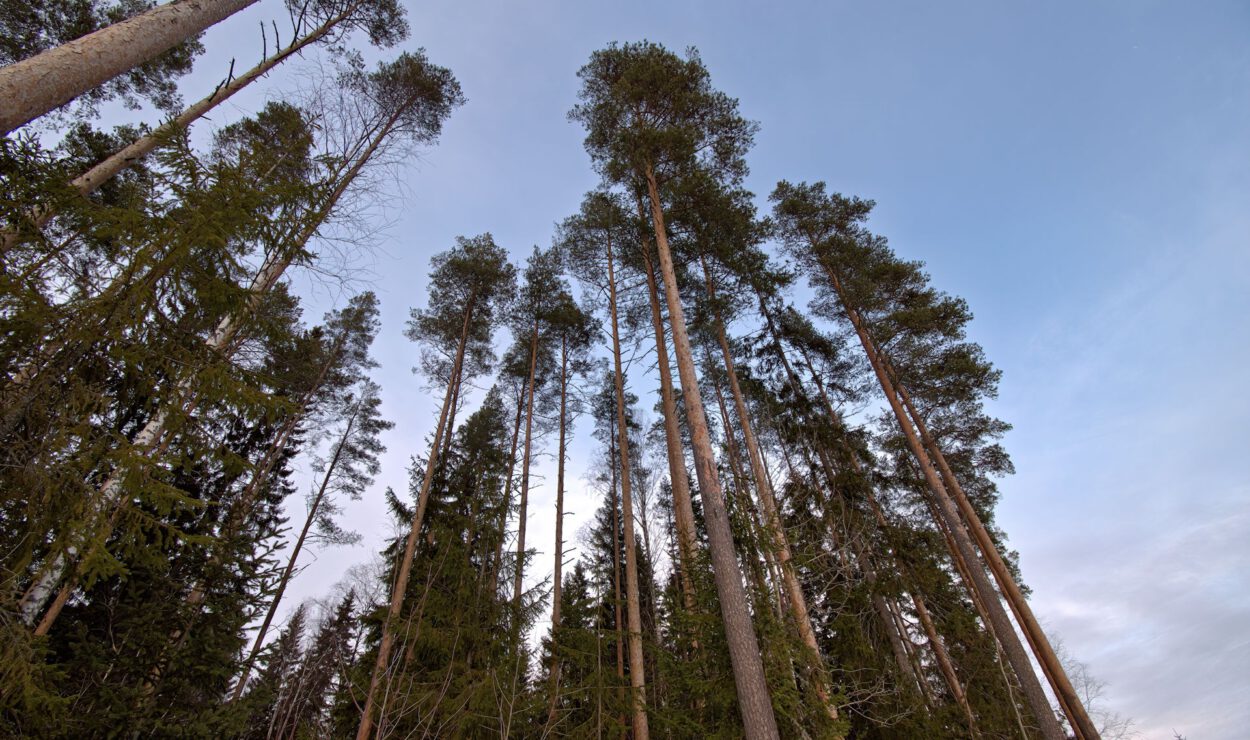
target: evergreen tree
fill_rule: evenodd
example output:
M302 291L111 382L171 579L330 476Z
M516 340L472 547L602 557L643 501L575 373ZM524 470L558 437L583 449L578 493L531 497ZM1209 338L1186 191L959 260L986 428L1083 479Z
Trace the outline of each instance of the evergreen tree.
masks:
M376 660L358 731L358 739L364 740L370 736L378 687L389 672L392 647L404 603L418 539L422 530L443 436L452 432L445 428L456 389L465 379L486 371L492 358L491 343L493 331L510 297L515 281L515 270L488 233L471 239L459 237L457 247L433 258L428 309L413 310L407 336L423 345L423 369L437 378L445 378L447 389L412 515L412 520L393 587ZM443 354L451 347L455 347L453 357Z
M778 734L755 631L752 624L713 457L665 221L660 189L702 159L706 168L733 181L746 171L742 156L756 128L738 115L735 101L711 88L706 70L695 54L684 60L657 45L645 42L598 50L578 75L582 79L581 102L569 115L587 127L586 147L605 178L647 193L688 420L690 424L696 471L709 529L709 543L746 737L771 738Z

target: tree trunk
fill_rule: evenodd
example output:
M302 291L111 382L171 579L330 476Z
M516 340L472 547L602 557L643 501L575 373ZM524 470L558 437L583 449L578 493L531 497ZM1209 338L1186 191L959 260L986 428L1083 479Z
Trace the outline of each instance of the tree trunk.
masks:
M997 594L976 557L975 547L960 519L959 512L938 475L901 403L893 382L889 377L856 308L848 303L840 280L832 269L826 267L826 272L861 343L908 445L917 462L938 510L947 523L956 545L968 565L974 587L982 594L987 611L1044 737L1048 740L1064 740L1064 735L1026 653Z
M237 701L242 694L253 664L262 646L267 632L277 611L286 588L293 574L298 557L316 518L317 513L323 500L333 473L340 462L345 445L350 436L362 404L358 401L336 446L335 451L326 469L316 495L311 504L305 522L289 557L288 562L281 576L272 600L247 657L243 662L243 671L229 700L231 702Z
M514 630L520 635L520 621L522 606L525 542L529 481L532 447L532 428L536 379L536 368L539 333L537 320L535 320L532 336L525 432L518 513L517 555L514 579Z
M764 529L755 506L746 492L748 488L747 478L742 466L736 440L732 431L733 427L719 382L714 377L712 383L725 434L725 445L731 476L733 481L732 498L747 530L762 534ZM752 543L763 556L769 577L765 577L764 570L759 563L759 557L753 556L744 558L748 563L748 567L757 592L766 596L774 616L778 621L782 620L781 592L773 588L772 583L778 582L772 549ZM710 353L706 358L706 367L712 368Z
M118 174L144 158L172 133L189 126L251 83L294 55L323 38L362 4L363 0L358 0L308 34L298 39L236 78L232 77L214 89L212 93L188 107L179 114L92 167L71 181L70 185L82 196L89 195ZM45 207L30 210L25 215L36 229L42 229L55 214L54 209ZM0 234L0 255L6 254L18 241L19 234L16 229L5 229Z
M964 713L970 734L974 738L979 736L975 720L965 692L956 672L952 661L941 637L938 633L921 595L913 589L911 596L919 620L928 640L944 679L954 699Z
M0 135L4 135L88 91L190 39L209 27L253 4L257 0L174 0L29 58L0 69L0 99L6 102L0 110Z
M646 704L646 688L637 558L634 524L629 438L625 404L623 373L617 311L617 297L611 239L607 243L607 256L610 316L614 365L614 379L621 474L622 509L625 561L626 594L633 736L634 740L648 740L649 732Z
M748 410L737 376L720 308L715 303L717 298L714 283L705 258L701 258L708 295L715 308L714 317L718 341L737 415L743 433L749 461L765 520L764 524L766 533L771 539L792 616L800 637L808 652L807 658L815 691L830 719L838 719L837 707L832 702L827 678L804 594L795 572L787 536L780 517L771 483L767 474L758 442L750 423Z
M656 339L656 350L670 482L672 491L674 516L678 539L679 573L684 605L688 613L695 610L695 594L691 576L697 555L694 517L684 453L678 423L676 402L654 267L649 252L644 244L644 259L653 327Z
M556 511L555 534L555 549L553 569L553 576L551 634L552 633L550 674L551 692L547 722L548 729L554 726L559 690L559 676L560 664L558 650L558 629L560 624L561 614L563 539L563 510L566 432L568 367L567 360L567 336L561 335L560 401L557 470Z
M672 257L668 242L658 187L654 173L648 164L645 174L661 271L668 306L674 346L691 435L700 495L703 501L714 579L716 584L745 735L748 740L778 739L779 733L765 677L762 659L738 565L701 399Z
M498 537L495 550L494 559L491 567L492 577L492 588L497 589L502 566L506 524L511 503L511 492L515 475L515 468L517 460L516 454L519 441L520 429L524 408L523 399L526 387L523 383L518 393L516 414L509 456L508 474L505 481L503 503L498 521L497 533ZM483 574L488 570L484 564Z
M394 637L394 628L399 618L406 592L416 548L429 498L432 480L438 463L438 455L449 414L451 402L460 380L476 296L471 294L465 306L465 316L449 381L426 466L410 530L406 539L405 548L398 573L393 587L387 616L384 622L381 640L357 735L357 740L367 740L371 734L373 707L378 688L388 669Z
M622 613L622 577L620 561L621 540L617 494L618 475L617 468L617 431L614 424L609 430L610 440L609 460L610 478L610 492L612 512L612 578L614 597L613 605L614 615L616 663L616 671L620 684L618 692L623 689L625 674L625 654L624 619ZM620 724L624 724L623 717Z

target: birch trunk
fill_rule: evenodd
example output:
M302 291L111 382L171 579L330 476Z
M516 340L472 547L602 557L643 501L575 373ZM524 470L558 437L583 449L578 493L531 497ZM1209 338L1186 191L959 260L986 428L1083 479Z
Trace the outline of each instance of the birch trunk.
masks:
M188 127L251 83L294 55L323 38L362 4L364 0L358 0L343 11L306 35L298 39L237 77L233 77L217 87L212 93L193 104L174 117L92 167L71 181L70 186L82 196L89 195L118 174L147 156L168 136L175 131ZM42 229L55 214L52 208L37 208L27 212L26 217L36 229ZM0 236L0 256L6 253L16 244L19 235L15 229L5 229Z

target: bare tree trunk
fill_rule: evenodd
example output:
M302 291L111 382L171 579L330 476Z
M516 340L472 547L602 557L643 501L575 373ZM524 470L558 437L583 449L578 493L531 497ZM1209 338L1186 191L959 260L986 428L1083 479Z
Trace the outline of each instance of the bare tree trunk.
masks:
M367 740L372 732L373 709L378 688L388 669L394 638L394 630L399 618L407 588L416 548L429 498L432 481L438 462L438 455L449 416L450 406L460 380L476 296L471 294L465 306L465 316L449 381L426 466L410 530L406 539L405 549L393 587L387 616L384 622L381 640L357 735L357 740Z
M514 579L514 627L519 635L519 628L522 603L527 511L532 445L532 428L536 379L536 369L539 334L537 320L535 320L532 334L528 393L520 493L518 511L517 557Z
M526 387L523 383L518 393L516 413L509 457L508 475L505 481L503 503L498 522L498 538L494 559L491 567L492 573L492 588L498 588L499 578L502 569L504 537L509 510L511 505L511 492L515 475L516 455L519 442L521 422L524 409L523 399ZM483 574L488 569L484 565Z
M622 614L622 576L620 560L621 539L617 493L618 480L617 463L619 456L617 452L617 431L614 424L609 431L610 441L609 459L610 477L610 493L612 512L612 563L613 570L612 577L614 596L614 625L616 633L615 645L616 655L616 671L620 684L618 693L623 689L625 674L625 651L624 618ZM624 724L623 716L620 721Z
M633 506L629 440L625 406L624 383L617 313L617 295L611 239L607 243L607 256L610 316L613 348L614 378L621 473L622 509L624 543L629 655L633 736L634 740L648 740L649 732L646 704L645 666L642 643L642 628Z
M732 499L744 517L751 531L762 533L764 528L756 509L746 492L748 488L747 478L741 463L736 440L732 431L733 427L719 382L714 377L712 383L725 434L725 445L733 484ZM782 620L781 592L773 588L772 583L779 582L771 548L759 545L770 580L766 577L757 557L747 557L748 566L757 591L767 597L774 616L778 621ZM710 355L706 359L706 367L713 367Z
M967 721L970 734L974 739L979 736L975 719L963 687L956 673L953 663L941 637L938 633L921 595L913 590L911 596L919 620L928 640L944 679L954 699L964 713Z
M696 546L695 523L685 460L678 423L676 402L655 273L649 251L644 244L644 259L653 327L656 339L656 349L670 482L672 491L674 516L678 538L679 574L683 597L683 603L688 613L695 610L695 595L691 575L696 559Z
M997 594L976 557L975 547L960 519L959 512L943 484L900 400L895 385L889 376L856 308L848 303L840 280L834 271L826 267L826 272L861 343L908 445L919 467L939 512L946 521L955 543L967 563L974 586L983 596L983 601L1008 658L1011 663L1043 735L1048 740L1063 740L1064 735L1026 653Z
M239 11L253 4L257 0L175 0L104 28L50 50L0 69L0 97L5 103L0 110L0 136L17 128L123 73L152 59Z
M746 740L778 739L779 733L769 694L758 641L751 618L720 485L698 383L674 266L668 242L658 187L652 168L648 165L645 172L653 224L683 395L690 429L700 494L703 500L710 553Z
M346 442L350 436L362 404L358 401L336 446L335 451L322 478L318 491L311 504L303 526L290 555L266 614L247 657L243 662L243 671L229 700L233 702L238 700L242 694L248 677L292 575L299 555L315 520L332 476L340 461Z
M551 693L548 712L547 725L549 729L554 726L558 700L560 663L558 651L558 632L561 616L563 537L563 511L566 433L568 365L567 360L567 336L561 335L560 401L557 470L555 545L553 576L551 632L552 636L550 674Z
M832 702L827 677L805 598L792 563L792 554L757 439L751 426L747 406L738 379L721 312L718 306L715 313L716 332L735 409L743 434L753 476L765 519L765 532L771 539L792 616L800 637L808 652L807 658L815 691L830 719L838 719L837 707ZM708 295L715 306L716 292L712 276L705 258L701 258Z

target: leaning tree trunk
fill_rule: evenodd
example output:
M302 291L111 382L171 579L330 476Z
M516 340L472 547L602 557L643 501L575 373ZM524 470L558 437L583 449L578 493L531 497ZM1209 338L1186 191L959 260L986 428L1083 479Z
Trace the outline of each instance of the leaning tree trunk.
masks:
M739 383L720 308L716 306L717 296L714 283L705 258L701 258L708 296L713 305L716 334L737 416L742 430L753 478L763 512L766 536L770 537L792 616L801 639L808 652L808 662L815 691L830 719L835 721L838 717L837 709L832 701L828 680L803 591L797 577L787 536L780 517L772 486L764 466L763 457L751 424L745 398Z
M241 697L253 665L261 649L265 637L279 606L287 586L293 574L298 557L305 543L328 488L332 475L339 464L363 402L363 397L355 407L337 444L333 455L326 469L316 495L311 504L304 524L288 559L265 617L258 631L252 646L242 666L242 672L229 700L233 703Z
M649 164L645 172L653 226L668 308L675 352L692 441L696 472L704 508L714 579L716 584L745 735L750 740L780 737L767 685L759 644L749 610L710 440L710 436L701 398L674 265L668 242L657 181Z
M4 135L137 66L145 63L239 11L253 4L257 0L175 0L26 59L0 69L0 135Z
M1064 740L1064 734L1027 655L1002 604L989 579L977 559L975 546L961 520L959 512L942 482L902 404L894 384L890 378L856 308L848 302L840 280L835 272L826 265L825 270L861 343L908 446L919 467L938 511L947 524L956 546L969 567L972 584L981 595L995 630L1020 683L1025 696L1043 735L1048 740Z
M974 738L979 737L976 721L964 689L958 677L948 651L932 620L922 596L914 590L911 595L916 612L944 679L953 697L965 715L970 734Z
M378 688L388 668L395 635L394 631L402 608L417 544L429 499L434 473L439 461L438 455L449 416L450 406L462 373L464 357L474 310L475 296L471 294L465 306L465 315L452 369L426 466L410 530L407 536L403 555L393 588L386 618L383 624L382 636L357 734L357 740L367 740L372 732L373 712Z
M628 628L628 638L633 736L634 740L647 740L649 732L646 704L645 667L642 643L642 630L636 545L634 526L629 437L626 416L623 373L617 311L617 294L611 241L610 236L607 242L607 257L610 319L613 345L614 379L621 474L622 508Z
M232 77L203 98L122 149L112 154L71 181L70 186L82 196L89 195L111 179L147 156L163 141L174 132L189 126L275 67L323 38L365 1L357 0L335 16L237 77ZM36 229L41 229L56 213L51 207L38 207L26 212L25 219ZM19 229L5 229L0 234L0 256L6 254L17 242L20 237Z
M1064 668L994 542L962 488L903 385L898 382L897 389L901 399L914 422L926 449L940 471L943 482L956 504L1017 620L1076 733L1084 740L1098 740L1100 735L1069 679ZM886 357L882 356L882 360L897 382L897 376Z

